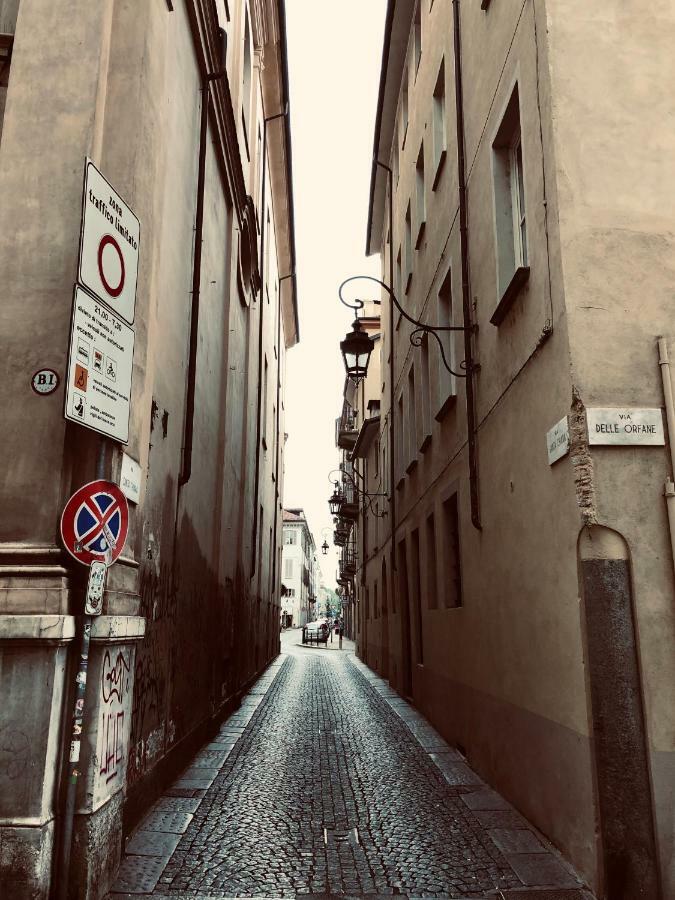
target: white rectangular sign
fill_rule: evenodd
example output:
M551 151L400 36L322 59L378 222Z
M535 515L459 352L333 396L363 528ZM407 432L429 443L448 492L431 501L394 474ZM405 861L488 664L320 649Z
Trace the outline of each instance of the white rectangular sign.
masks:
M128 443L129 419L134 342L134 331L106 308L76 285L73 308L64 417L124 443Z
M85 171L82 222L78 281L129 324L134 322L140 235L140 223L132 211L98 170L91 161L86 160Z
M665 444L665 439L662 415L660 408L588 408L586 412L590 445L651 445L661 446Z
M569 452L570 444L569 426L567 415L547 432L547 440L548 460L550 466Z
M141 487L141 467L134 459L127 454L123 452L119 484L122 491L129 500L134 503L139 503Z

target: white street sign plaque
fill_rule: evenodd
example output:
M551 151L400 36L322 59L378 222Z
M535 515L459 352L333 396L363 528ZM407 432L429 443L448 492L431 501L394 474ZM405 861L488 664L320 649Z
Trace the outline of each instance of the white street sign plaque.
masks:
M82 223L78 277L79 282L129 324L134 322L140 235L140 223L132 211L98 170L91 161L87 159L85 169Z
M131 457L127 453L123 453L119 482L119 485L122 491L131 502L138 504L140 499L141 483L141 468L138 462Z
M131 387L134 341L134 331L84 290L76 285L73 308L64 417L123 443L128 442Z
M586 410L590 445L642 445L663 446L665 442L662 414L659 408L590 408Z
M567 415L547 432L548 461L550 466L569 452L570 444L569 426Z

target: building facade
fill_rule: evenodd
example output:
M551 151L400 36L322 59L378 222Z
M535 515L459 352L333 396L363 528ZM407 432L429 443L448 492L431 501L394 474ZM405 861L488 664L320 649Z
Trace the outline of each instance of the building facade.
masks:
M344 464L356 466L370 495L386 494L386 501L360 501L356 529L342 517L339 525L355 551L345 590L356 594L358 654L420 709L469 762L560 848L600 897L667 897L675 895L673 800L675 787L673 541L666 510L673 471L663 409L673 422L664 349L673 348L673 215L661 200L673 181L666 148L673 146L671 82L675 15L670 4L658 3L646 16L642 4L548 0L391 0L388 6L374 145L367 250L382 255L382 279L408 314L430 330L410 324L383 289L379 313L381 377L361 383Z
M281 614L283 627L302 627L315 618L320 575L314 539L307 522L304 511L299 508L283 510L283 545L281 578L282 582L282 603Z
M65 879L71 898L102 898L114 877L124 834L237 702L243 690L279 651L284 355L298 340L288 86L283 1L157 0L139 3L0 0L0 274L3 287L2 348L3 469L0 488L0 895L17 900L48 897ZM110 439L63 417L74 286L82 277L81 228L85 158L110 184L109 212L121 197L139 220L138 256L128 442ZM59 536L60 514L73 491L98 477L119 483L130 464L139 490L130 505L129 532L121 558L109 569L101 614L93 620L69 871L64 867L65 786L87 570L65 552ZM54 372L56 391L39 393L38 371ZM85 364L76 384L84 391L95 375ZM119 289L130 274L120 250ZM111 276L101 243L98 268Z

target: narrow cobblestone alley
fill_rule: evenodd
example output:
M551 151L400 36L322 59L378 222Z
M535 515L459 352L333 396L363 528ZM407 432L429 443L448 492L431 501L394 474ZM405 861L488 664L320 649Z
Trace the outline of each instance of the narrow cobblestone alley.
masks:
M285 633L281 656L254 687L241 706L146 817L128 843L112 900L145 894L156 898L293 897L299 895L402 895L412 897L501 897L516 900L591 898L566 865L498 794L490 790L415 710L355 658L350 643L341 653L335 644L324 649L297 646L299 631Z

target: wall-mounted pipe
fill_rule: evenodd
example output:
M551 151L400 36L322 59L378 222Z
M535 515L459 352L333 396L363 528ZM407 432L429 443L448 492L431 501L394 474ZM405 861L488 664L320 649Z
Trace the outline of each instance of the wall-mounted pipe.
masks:
M671 473L675 473L675 411L670 366L667 347L667 342L665 338L659 336L658 341L659 364L661 372L668 433L668 440L670 451ZM675 568L675 484L669 474L666 478L664 489L669 526L671 546L671 557Z
M389 419L390 440L389 467L390 472L389 501L391 548L391 571L396 572L395 532L396 528L395 444L394 416L395 418L394 391L395 332L394 327L394 304L390 297L389 302L389 331L390 341L389 378L390 396ZM394 293L394 273L393 250L394 243L393 228L393 172L389 166L374 157L373 164L382 168L388 173L389 201L388 207L389 223L389 289ZM392 577L392 591L395 591L395 581Z
M205 179L205 169L210 99L209 82L205 80L202 89L202 102L199 147L197 193L193 263L191 309L186 404L183 431L182 456L178 482L180 488L191 478L193 448L197 358L201 273Z
M479 489L479 478L477 456L477 437L474 386L473 382L474 370L472 340L472 312L469 279L468 232L466 190L466 178L463 99L461 52L460 15L459 0L453 0L454 52L457 156L458 168L460 237L463 318L464 330L464 350L466 370L465 386L467 413L467 434L469 457L469 470L471 513L472 523L477 529L481 530Z
M251 563L250 578L254 577L257 566L257 550L259 486L262 407L262 374L263 352L263 326L267 268L265 264L266 217L267 156L267 127L269 122L286 117L288 113L288 103L286 103L283 112L263 118L262 155L262 161L261 214L262 218L261 225L260 257L261 275L260 304L258 336L258 371L257 394L256 439L254 498L251 550Z
M279 509L280 488L279 484L280 472L280 450L282 438L280 431L280 406L281 384L281 322L282 300L282 283L289 278L294 280L292 290L295 291L295 271L278 279L277 338L277 377L276 400L276 449L275 472L275 510L273 534L273 544L274 552L272 577L273 591L276 591L277 583L277 569L278 557L277 544Z

